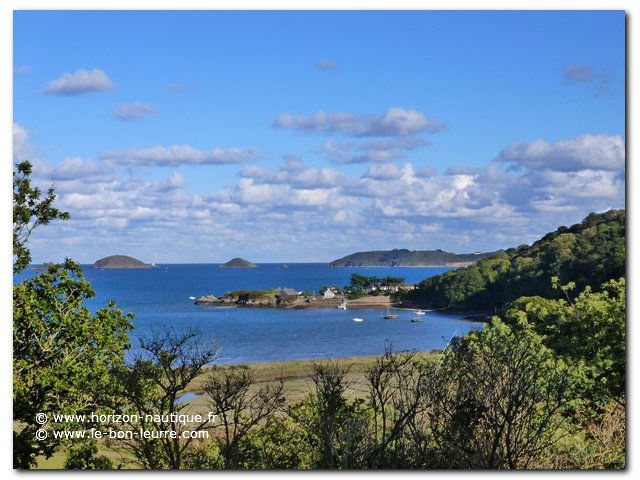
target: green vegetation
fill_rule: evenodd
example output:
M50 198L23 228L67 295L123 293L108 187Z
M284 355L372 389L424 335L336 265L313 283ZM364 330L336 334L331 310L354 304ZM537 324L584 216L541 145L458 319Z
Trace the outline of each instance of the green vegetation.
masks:
M125 349L129 346L128 331L132 328L130 315L125 315L111 302L93 314L82 303L95 295L90 285L84 278L79 265L68 259L62 264L50 264L46 272L13 286L13 380L14 464L15 468L29 468L36 465L36 456L51 457L61 441L50 437L39 441L34 434L40 427L35 418L37 413L70 413L83 414L95 411L98 406L111 406L113 397L112 371L123 365ZM46 199L39 202L39 191L30 187L31 164L25 162L18 165L14 177L14 272L21 272L28 264L31 256L26 244L29 234L39 225L44 225L55 219L69 219L68 214L59 211L52 206L55 196L53 188L49 189ZM57 425L57 428L73 428L73 425Z
M588 286L597 289L606 281L624 276L625 272L625 210L612 210L601 214L591 214L580 223L569 227L561 227L531 245L506 250L465 268L454 270L422 280L416 290L407 293L403 299L412 303L448 308L485 309L492 310L502 308L512 301L522 296L540 295L546 298L560 298L563 294L552 287L549 279L556 276L562 284L574 282L577 289L581 290Z
M442 251L443 250L423 251L412 251L405 249L395 249L388 251L376 251L358 252L333 261L328 264L328 267L400 267L423 266L443 266L451 264L464 263L472 263L492 255L493 253L456 254Z
M221 268L256 268L257 265L244 259L238 257L218 266Z

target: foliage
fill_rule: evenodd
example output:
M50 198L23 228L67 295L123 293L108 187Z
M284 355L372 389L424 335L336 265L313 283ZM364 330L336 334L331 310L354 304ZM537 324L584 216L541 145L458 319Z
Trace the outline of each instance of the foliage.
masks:
M56 198L54 185L46 191L46 196L42 199L42 191L38 188L31 185L32 166L30 162L25 161L16 165L13 174L13 272L18 273L28 266L31 260L30 252L27 246L28 239L34 229L41 225L45 225L55 219L66 220L70 218L68 213L59 210L52 205Z
M311 463L310 468L335 469L359 468L362 464L363 451L362 444L367 434L368 422L365 407L361 400L349 400L344 397L349 384L344 380L347 370L328 360L325 364L314 363L312 377L315 387L315 394L309 396L302 402L292 408L290 414L294 421L304 432L304 442L310 450Z
M539 297L522 297L511 304L502 317L507 323L514 324L525 321L541 336L543 343L568 361L577 364L584 364L584 372L587 382L584 386L585 390L582 395L593 404L597 404L623 398L625 391L626 365L625 340L625 315L626 311L625 278L604 283L597 292L592 292L590 287L586 287L574 300L552 300ZM563 286L565 292L570 291Z
M81 469L104 470L113 469L112 461L104 455L98 455L98 448L96 440L88 440L86 441L81 441L71 444L66 454L66 458L64 466L65 469Z
M35 439L35 431L41 427L35 421L36 413L65 413L80 414L92 412L99 405L109 404L112 392L111 373L124 362L123 350L129 346L128 332L131 328L132 315L124 315L112 302L92 314L83 302L95 295L90 285L84 278L79 265L68 259L63 265L52 265L47 272L14 286L13 297L13 390L14 420L22 426L14 432L14 463L17 468L28 468L34 465L36 455L51 456L59 441L50 437L41 441Z
M453 270L423 280L414 291L408 292L405 296L406 300L419 304L429 304L435 307L478 308L490 309L501 308L519 297L538 295L547 298L561 298L563 293L554 289L547 279L556 276L563 285L573 281L579 291L589 286L595 289L608 280L625 276L625 210L612 210L601 214L590 214L579 224L568 227L561 227L529 246L522 246L504 251L468 267Z
M432 453L436 468L527 468L540 454L559 440L561 427L567 421L563 413L575 400L572 390L578 375L543 344L541 338L524 322L513 328L495 318L483 331L473 331L445 353L442 364L435 367L428 389L432 406L430 414L435 447Z

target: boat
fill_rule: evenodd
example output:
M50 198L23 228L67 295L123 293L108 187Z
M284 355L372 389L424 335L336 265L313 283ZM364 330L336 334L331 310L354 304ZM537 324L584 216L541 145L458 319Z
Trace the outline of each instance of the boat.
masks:
M335 308L346 310L347 306L345 302L342 303Z
M197 298L193 296L190 296L189 298L190 300L194 300Z
M415 322L413 323L419 322L423 322L423 320L424 319L415 317L411 319L411 322Z
M418 310L413 313L416 315L424 315L427 313L422 310Z
M394 314L390 314L390 308L388 305L387 313L384 315L383 316L384 319L397 319L398 317L398 315Z
M356 317L352 319L354 320L352 321L357 322L363 322L363 319L358 317Z

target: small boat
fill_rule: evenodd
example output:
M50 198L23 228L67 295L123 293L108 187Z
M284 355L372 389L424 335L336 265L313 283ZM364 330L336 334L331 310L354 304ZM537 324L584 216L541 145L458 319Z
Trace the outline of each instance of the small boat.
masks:
M388 307L387 312L383 317L385 319L397 319L398 317L398 315L394 314L390 314L389 311L390 311L390 307Z
M354 320L352 321L357 322L363 322L363 319L361 318L356 317L352 319Z
M415 317L411 319L411 322L415 322L413 323L419 322L423 322L423 320L424 319Z
M190 296L189 298L190 300L194 300L197 298L193 296Z
M413 313L416 315L424 315L427 313L422 310L418 310Z
M346 310L347 306L346 307L346 303L343 303L339 305L335 308Z

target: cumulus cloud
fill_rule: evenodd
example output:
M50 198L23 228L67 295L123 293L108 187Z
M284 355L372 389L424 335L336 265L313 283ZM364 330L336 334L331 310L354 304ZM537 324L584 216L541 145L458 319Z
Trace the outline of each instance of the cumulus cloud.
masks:
M406 156L406 152L428 144L427 142L413 137L399 137L394 139L383 140L361 143L339 143L332 139L328 140L321 146L319 151L334 163L339 164L348 164L374 162L388 162L402 158Z
M498 156L498 160L533 169L539 169L563 171L575 171L588 168L607 170L616 170L624 168L625 160L625 150L623 138L618 135L583 135L575 139L559 141L551 144L541 139L529 142L514 143L505 148Z
M146 148L139 148L105 153L100 156L104 159L111 159L122 165L158 166L199 165L231 164L254 160L259 157L259 151L255 148L215 148L207 150L201 150L188 145L176 145L168 147L160 146Z
M65 73L60 77L50 82L42 91L46 94L72 96L92 92L100 92L112 89L114 85L107 75L101 69L84 70L79 69L72 73Z
M361 115L347 112L327 113L320 111L309 117L299 116L294 116L289 113L282 113L274 121L272 125L275 128L288 128L306 133L324 133L328 134L337 133L355 137L376 136L380 137L391 136L406 136L424 132L435 133L443 131L446 127L441 121L427 117L424 113L416 110L399 107L392 107L382 114L376 115Z
M153 113L155 111L155 107L151 104L142 102L132 102L134 103L116 105L113 110L114 115L119 119L125 121L138 120Z
M234 185L195 195L187 191L187 178L175 171L161 179L152 181L132 175L100 174L107 166L118 167L118 162L71 158L48 168L58 176L56 183L60 206L71 213L72 220L48 227L34 237L34 258L47 260L58 253L61 257L75 251L85 252L91 262L115 248L157 263L157 252L167 252L162 261L212 261L207 258L193 256L205 243L223 258L245 251L252 252L254 258L278 261L320 261L338 257L337 252L361 251L363 238L371 249L403 248L426 249L442 248L455 251L490 250L531 242L547 231L579 221L589 212L624 207L624 170L606 162L596 165L590 160L574 164L571 169L549 168L554 162L543 162L530 152L539 150L524 148L516 151L523 167L514 170L509 163L494 161L483 167L450 169L440 175L427 167L389 162L372 165L363 173L346 173L334 168L308 166L298 158L290 158L277 168L254 165L243 166ZM582 137L547 144L547 150L574 148L579 145L588 150ZM16 142L25 139L24 132L16 128ZM305 249L287 248L292 245L304 245ZM72 175L74 171L87 176Z
M324 71L336 69L338 65L334 62L328 59L322 59L315 64L315 67L319 70L324 70Z
M23 126L18 123L14 123L12 132L13 160L16 164L17 163L27 160L29 160L34 151L33 147L28 140L28 132Z

